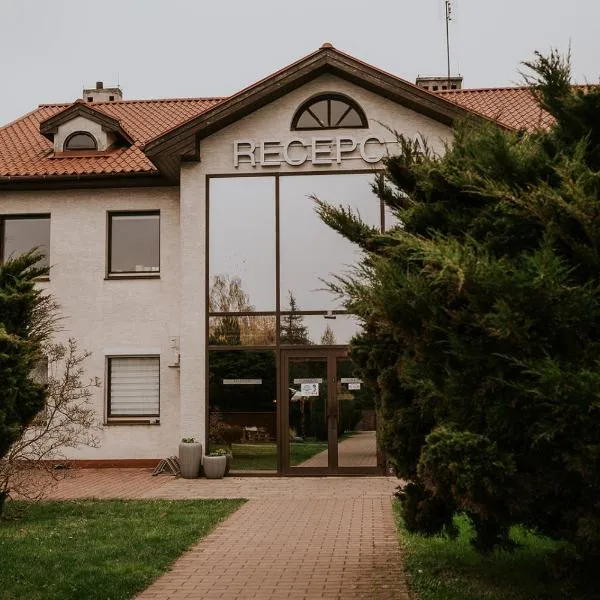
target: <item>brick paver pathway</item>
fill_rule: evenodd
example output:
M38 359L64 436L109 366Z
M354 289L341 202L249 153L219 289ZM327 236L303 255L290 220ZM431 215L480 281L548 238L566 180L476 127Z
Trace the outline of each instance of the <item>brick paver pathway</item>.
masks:
M338 443L338 464L342 467L377 467L376 446L376 431L365 431L356 433ZM328 463L328 451L324 450L296 466L305 467L327 467Z
M248 502L176 561L171 570L138 596L136 600L243 599L279 600L284 599L389 599L408 600L391 503L391 496L398 481L388 477L335 477L323 478L229 477L222 480L184 480L165 475L151 477L149 471L135 469L77 471L73 477L59 484L51 496L57 498L91 497L186 498L247 498Z

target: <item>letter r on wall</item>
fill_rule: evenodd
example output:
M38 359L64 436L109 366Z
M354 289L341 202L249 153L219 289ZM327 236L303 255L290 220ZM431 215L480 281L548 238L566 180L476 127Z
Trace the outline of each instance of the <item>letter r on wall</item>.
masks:
M247 161L242 162L249 162L253 168L256 166L256 160L254 152L256 148L256 144L250 140L235 140L234 142L233 159L234 167L238 168L240 161L241 156L250 159Z

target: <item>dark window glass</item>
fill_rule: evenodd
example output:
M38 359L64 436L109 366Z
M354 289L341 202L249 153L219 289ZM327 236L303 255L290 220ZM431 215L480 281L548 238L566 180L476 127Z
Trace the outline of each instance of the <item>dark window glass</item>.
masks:
M64 145L64 150L68 151L71 150L96 150L97 148L96 140L91 134L83 132L77 132L68 137Z
M301 130L344 128L367 128L367 120L361 108L351 99L338 95L329 94L316 97L304 103L297 111L292 121L292 129Z
M5 261L11 257L15 257L29 251L34 248L38 248L42 252L44 256L38 265L43 266L49 266L50 238L50 216L40 216L30 217L20 216L18 217L6 217L2 219L3 223L2 260Z
M158 273L160 269L160 253L159 249L160 223L160 216L158 212L151 213L109 214L109 238L110 242L109 255L109 273L117 274L122 273Z
M209 393L210 403L208 437L211 450L228 447L232 450L233 457L231 470L275 470L277 466L277 443L276 362L275 353L270 351L211 351L209 355Z

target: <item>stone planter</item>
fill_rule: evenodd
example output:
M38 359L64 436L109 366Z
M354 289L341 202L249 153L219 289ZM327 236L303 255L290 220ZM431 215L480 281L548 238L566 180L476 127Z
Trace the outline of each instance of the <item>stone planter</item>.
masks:
M226 456L226 467L224 475L227 476L229 473L231 466L233 458L233 455L230 453L229 452Z
M224 477L227 464L227 455L215 456L207 456L204 457L203 465L205 476L210 479L219 479Z
M181 475L185 478L198 478L202 456L202 444L198 442L190 442L192 443L181 442L179 445L179 459Z

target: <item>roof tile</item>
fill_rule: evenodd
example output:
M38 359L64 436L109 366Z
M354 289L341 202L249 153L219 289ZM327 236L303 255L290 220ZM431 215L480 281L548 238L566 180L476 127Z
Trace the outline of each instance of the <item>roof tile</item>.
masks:
M114 174L157 173L157 169L141 149L145 144L222 102L224 98L192 98L188 99L140 100L92 103L93 107L118 121L134 142L130 147L117 148L107 155L53 159L53 144L40 133L40 123L64 110L69 104L40 105L37 109L0 129L0 177L30 177ZM509 88L469 89L439 91L434 93L466 109L495 120L510 128L531 130L549 127L554 119L539 106L529 88L521 87Z
M145 100L91 103L94 108L118 120L123 128L135 142L130 147L118 148L104 156L62 158L58 160L53 159L53 144L40 133L40 123L60 112L70 105L66 104L42 105L32 112L0 129L0 177L33 177L114 174L157 173L156 167L141 150L142 146L152 138L196 116L222 101L222 98L198 98L193 99Z
M516 87L512 88L491 88L481 89L441 90L434 93L467 109L476 112L494 120L510 128L531 131L536 129L549 127L554 121L550 114L545 111L540 107L530 89L525 87Z

